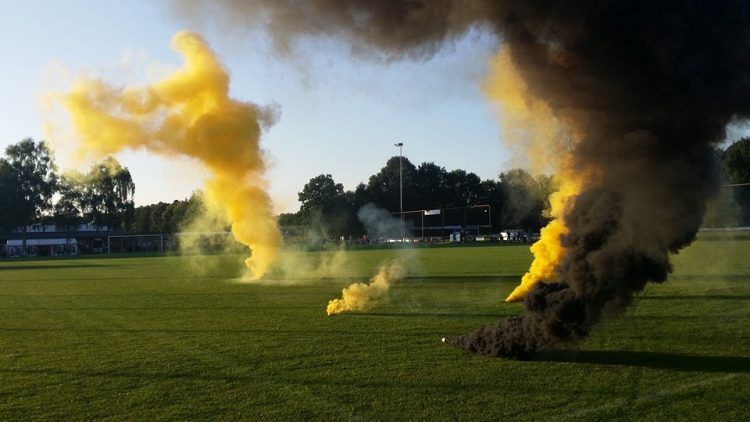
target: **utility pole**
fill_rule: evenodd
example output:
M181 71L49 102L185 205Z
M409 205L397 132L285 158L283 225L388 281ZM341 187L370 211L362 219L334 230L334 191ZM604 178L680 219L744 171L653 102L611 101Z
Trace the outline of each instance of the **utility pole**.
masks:
M401 234L401 241L403 244L404 238L404 232L403 209L403 190L402 167L402 149L404 143L400 142L393 145L399 148L399 180L400 202Z

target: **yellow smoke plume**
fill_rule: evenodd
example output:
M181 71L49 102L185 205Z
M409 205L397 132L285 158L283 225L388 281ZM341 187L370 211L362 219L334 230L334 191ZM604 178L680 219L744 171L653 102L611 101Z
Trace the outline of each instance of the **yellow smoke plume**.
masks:
M349 253L344 249L320 251L311 251L286 245L281 250L277 261L272 271L265 276L263 283L279 285L294 285L308 283L317 280L325 280L338 279L352 276L352 267Z
M593 174L581 174L581 170L573 168L570 151L576 146L576 128L571 117L555 115L547 103L536 98L529 89L528 85L516 68L509 48L503 47L491 62L488 76L483 86L486 97L499 105L499 116L503 132L503 140L514 152L516 157L525 157L528 161L521 164L530 166L534 172L553 171L560 189L550 196L550 215L553 219L540 233L541 237L531 248L534 258L529 270L523 277L521 282L505 300L509 302L521 301L538 281L554 279L555 270L566 253L561 243L561 236L568 232L565 222L565 216L572 199L581 192L585 178Z
M201 35L184 31L174 34L171 46L184 57L184 65L171 75L148 86L120 88L97 79L83 78L75 82L70 91L62 95L61 101L70 116L76 136L80 143L77 147L80 155L107 155L126 149L143 149L168 157L178 155L196 158L210 173L204 187L207 210L230 223L233 236L251 250L251 257L245 260L250 280L262 277L277 258L281 238L263 176L266 166L259 144L262 126L273 124L274 111L229 98L229 75Z
M326 311L328 316L345 312L363 310L367 308L372 301L381 298L386 295L392 284L402 280L405 274L404 268L399 260L394 260L387 264L381 266L377 274L367 283L355 283L343 289L341 299L334 299L329 301Z
M576 179L561 177L560 190L552 194L550 198L550 213L553 219L540 231L540 239L531 246L531 251L534 256L530 269L523 277L521 283L506 297L505 302L514 302L523 300L525 296L538 281L549 280L554 277L556 268L562 259L565 251L560 241L560 236L567 233L568 229L564 222L564 212L570 199L580 193L580 186Z
M514 64L509 48L503 47L492 60L483 87L484 93L492 103L498 105L497 113L501 125L503 142L511 149L513 158L521 162L512 163L519 167L529 167L534 173L556 172L563 158L569 155L573 142L571 134L572 128L561 121L552 111L547 103L534 97L523 77Z

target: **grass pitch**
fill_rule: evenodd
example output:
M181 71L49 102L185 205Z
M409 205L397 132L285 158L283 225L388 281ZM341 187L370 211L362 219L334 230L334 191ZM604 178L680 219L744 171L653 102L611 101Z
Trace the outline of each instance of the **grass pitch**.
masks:
M366 312L327 317L324 308L349 282L369 279L380 262L399 253L395 250L360 250L347 252L352 279L300 280L300 284L283 286L238 284L232 281L238 274L237 257L213 256L195 266L191 257L138 257L0 261L0 419L233 419L488 420L625 419L750 420L750 259L750 241L702 241L675 257L675 273L665 285L650 285L623 317L605 321L585 343L546 354L536 361L518 362L476 356L441 344L441 336L464 334L482 325L521 312L523 305L500 302L514 287L532 259L526 246L421 249L409 278L393 287L389 298Z

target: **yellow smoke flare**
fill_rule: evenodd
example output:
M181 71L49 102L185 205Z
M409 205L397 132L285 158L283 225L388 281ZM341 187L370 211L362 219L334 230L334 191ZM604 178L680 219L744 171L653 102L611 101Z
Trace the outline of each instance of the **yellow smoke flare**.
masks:
M554 277L556 268L563 258L565 251L560 242L560 236L567 233L568 229L564 222L564 215L570 199L580 193L581 185L577 181L581 179L563 176L560 185L560 190L552 194L550 198L550 212L553 219L541 230L540 239L531 246L531 251L534 256L530 269L523 277L521 282L504 301L509 302L521 301L536 283L543 280L549 280Z
M405 271L400 262L396 260L382 266L376 275L371 279L369 283L355 283L343 289L341 299L334 299L329 302L326 311L328 316L344 312L362 310L366 309L371 301L381 298L387 293L391 285L403 279Z
M205 186L205 196L208 209L230 223L234 237L253 252L246 262L251 280L261 278L277 258L281 240L263 175L266 167L259 143L261 127L273 123L273 111L229 98L229 75L201 35L184 31L174 34L171 46L184 57L185 64L171 75L149 86L119 88L96 79L79 79L62 98L62 103L68 112L79 142L78 151L80 155L107 155L126 149L145 149L167 157L182 155L197 159L211 172Z
M509 47L503 47L491 62L488 77L483 87L486 96L500 106L498 110L503 132L503 139L518 156L526 157L529 162L521 163L528 165L536 172L553 171L558 182L559 190L550 196L550 216L554 219L540 231L541 237L531 248L534 258L529 270L523 277L521 282L505 300L511 302L523 300L525 296L538 281L552 279L555 275L555 271L565 254L565 250L560 241L560 236L568 232L564 218L571 200L580 193L586 176L572 166L570 152L576 143L576 131L572 117L555 115L547 103L536 98L530 91L528 85L514 65Z

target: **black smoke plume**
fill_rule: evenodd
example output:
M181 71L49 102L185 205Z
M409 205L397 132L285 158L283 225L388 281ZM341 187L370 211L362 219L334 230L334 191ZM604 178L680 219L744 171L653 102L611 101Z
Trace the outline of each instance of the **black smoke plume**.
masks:
M472 28L490 28L504 45L535 98L544 100L560 119L574 121L580 138L573 151L574 168L598 170L598 176L588 181L563 219L570 232L561 240L567 251L555 278L539 283L525 298L526 313L451 340L453 344L493 356L525 358L540 349L585 338L602 317L621 312L648 281L663 282L671 270L669 257L694 239L706 209L706 202L717 189L718 177L711 150L724 136L727 122L750 117L750 3L745 0L707 1L596 1L395 0L225 1L196 7L199 12L222 20L226 25L254 25L269 30L280 49L291 49L300 35L346 39L355 53L389 58L425 57Z

